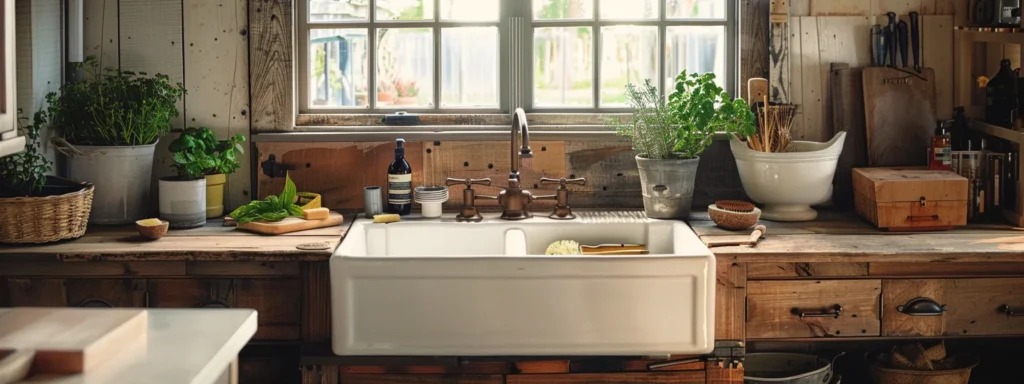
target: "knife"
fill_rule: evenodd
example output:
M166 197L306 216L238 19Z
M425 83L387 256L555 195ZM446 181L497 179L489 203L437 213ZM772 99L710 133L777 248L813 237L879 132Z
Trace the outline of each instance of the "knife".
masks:
M897 26L897 38L899 47L901 62L903 68L908 68L908 26L906 22L901 20Z
M910 12L909 14L911 22L910 25L911 30L910 30L912 50L914 63L914 68L918 73L922 73L922 64L920 59L921 37L920 35L919 12Z
M896 14L893 12L887 12L888 22L889 20L886 30L885 44L888 50L888 55L886 63L893 68L896 68L896 55L897 51L896 34Z
M884 43L884 34L881 25L875 24L871 29L871 44L872 49L871 53L872 63L873 66L885 66L885 57L886 49Z

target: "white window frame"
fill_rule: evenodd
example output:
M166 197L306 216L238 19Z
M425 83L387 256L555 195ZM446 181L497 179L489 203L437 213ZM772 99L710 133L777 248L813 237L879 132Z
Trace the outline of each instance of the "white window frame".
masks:
M631 111L628 107L600 107L601 39L601 27L621 25L658 26L658 45L665 45L667 26L723 26L725 35L725 90L738 97L739 57L738 0L725 0L726 13L723 19L666 19L665 0L658 0L659 15L657 19L645 20L600 20L600 0L594 0L593 19L561 20L533 20L532 0L502 0L499 22L441 21L440 16L440 0L435 0L434 19L421 21L375 20L376 0L369 0L368 20L308 23L308 0L296 0L296 60L297 126L324 126L324 122L337 126L380 126L380 117L400 111L419 114L449 116L443 121L459 120L460 115L465 115L465 125L479 125L483 122L503 120L514 109L523 108L532 115L551 117L550 121L559 121L558 115L588 115L581 120L604 121L603 115L615 115ZM499 108L439 108L441 94L440 62L441 29L449 27L496 26L499 32ZM533 30L541 27L591 27L593 100L591 107L534 107L533 102ZM309 30L318 28L363 28L368 30L368 107L309 108ZM433 95L435 106L400 108L372 108L376 98L376 36L378 28L433 28L434 54ZM661 49L658 60L658 87L663 96L667 94L662 79L666 78L665 50Z

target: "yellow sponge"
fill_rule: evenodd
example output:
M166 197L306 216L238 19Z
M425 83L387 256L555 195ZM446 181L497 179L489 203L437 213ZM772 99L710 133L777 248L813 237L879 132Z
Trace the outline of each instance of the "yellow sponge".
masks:
M306 209L303 212L304 219L309 220L321 220L329 218L330 212L328 208L324 208L319 208Z
M386 223L399 222L401 217L397 214L381 214L374 216L374 223Z

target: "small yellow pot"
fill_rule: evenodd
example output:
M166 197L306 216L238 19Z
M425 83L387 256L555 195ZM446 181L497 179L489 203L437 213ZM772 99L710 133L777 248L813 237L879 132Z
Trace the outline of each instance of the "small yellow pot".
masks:
M205 175L206 183L206 218L213 218L221 216L224 214L224 186L226 182L226 174Z

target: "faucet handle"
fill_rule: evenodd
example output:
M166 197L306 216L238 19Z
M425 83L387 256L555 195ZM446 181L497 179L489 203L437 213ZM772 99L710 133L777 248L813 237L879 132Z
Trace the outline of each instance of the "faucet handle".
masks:
M566 189L568 185L586 185L586 178L577 178L571 179L561 178L557 179L551 178L541 178L540 181L541 184L552 184L556 183L560 184L559 189Z
M491 186L491 178L477 179L473 179L469 178L463 179L453 178L449 178L445 181L447 186L451 186L461 184L465 184L467 189L471 189L472 185L476 185Z

